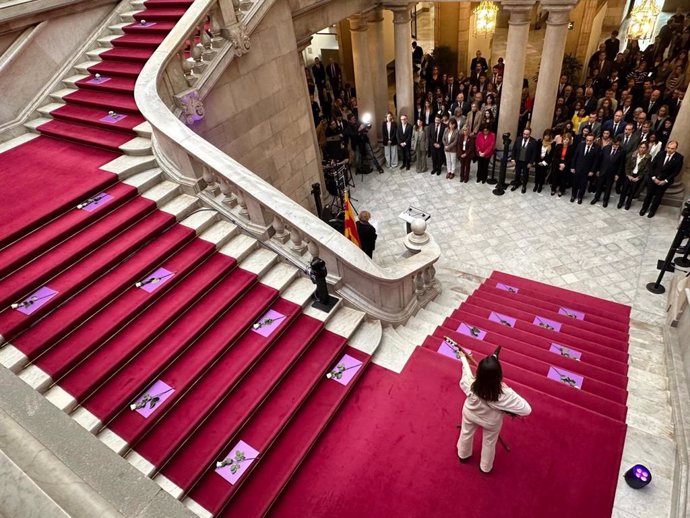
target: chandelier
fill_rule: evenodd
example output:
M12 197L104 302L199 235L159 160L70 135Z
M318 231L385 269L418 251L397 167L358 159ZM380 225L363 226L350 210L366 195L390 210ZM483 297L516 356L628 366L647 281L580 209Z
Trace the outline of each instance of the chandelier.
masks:
M487 0L483 0L478 7L474 9L475 23L474 31L476 35L480 35L485 37L493 34L496 26L496 19L499 8L491 1Z
M628 32L627 36L629 39L642 40L650 38L654 29L657 17L660 11L656 4L655 0L642 0L641 4L633 8L631 12L628 27Z

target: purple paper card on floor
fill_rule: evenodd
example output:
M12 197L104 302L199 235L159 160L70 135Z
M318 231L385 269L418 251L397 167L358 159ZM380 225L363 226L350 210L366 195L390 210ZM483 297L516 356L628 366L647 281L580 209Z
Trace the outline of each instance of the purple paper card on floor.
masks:
M556 331L560 331L562 323L553 320L538 316L535 317L533 324L543 328L552 330Z
M164 268L159 268L144 278L141 282L142 282L141 289L145 290L146 292L151 293L174 276L174 272L172 272Z
M578 351L564 346L556 343L552 343L550 347L549 351L560 355L565 357L574 359L580 362L582 353Z
M345 386L349 383L361 367L363 363L349 355L345 354L329 373L332 375L331 379Z
M126 115L122 114L116 114L112 115L107 115L104 117L100 119L100 121L110 123L116 123L126 118Z
M285 315L271 309L262 316L253 326L252 331L264 337L268 337L278 328L285 318Z
M105 193L99 193L91 198L92 201L87 204L83 206L81 210L88 212L92 212L112 199L114 197Z
M456 331L464 335L481 340L483 340L487 333L486 331L480 329L475 326L471 326L463 322L457 327Z
M42 287L28 297L20 301L21 306L16 310L26 315L30 315L46 303L53 297L58 294L58 292L48 287Z
M581 389L584 377L561 368L557 368L550 366L547 377L552 380L560 382L571 386L574 388Z
M231 484L234 485L241 477L259 455L259 451L256 450L243 441L240 440L225 459L231 459L233 462L221 468L216 468L215 472Z
M516 319L512 317L498 313L492 311L489 317L489 320L511 328L515 326L516 322Z
M159 408L163 402L173 395L174 389L161 380L158 380L143 393L134 403L136 405L142 402L146 396L149 396L149 401L147 401L145 406L135 411L144 417L147 418ZM150 398L158 398L157 402L156 400L151 401Z
M97 85L102 84L110 80L112 78L108 77L102 76L97 78L95 77L86 82L89 84L93 84Z
M513 293L517 293L519 292L519 288L517 288L500 282L496 284L496 288L499 289Z
M460 359L458 355L459 353L444 340L441 340L439 347L437 350L437 352L443 355L459 361ZM471 351L465 348L465 350L469 355Z
M579 311L564 307L560 307L558 313L561 315L567 316L567 317L579 320L584 320L585 316L585 313Z

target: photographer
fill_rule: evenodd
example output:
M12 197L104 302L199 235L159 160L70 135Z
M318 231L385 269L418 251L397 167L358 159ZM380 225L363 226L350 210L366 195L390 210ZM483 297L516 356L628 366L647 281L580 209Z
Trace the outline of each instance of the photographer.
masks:
M371 171L363 168L366 155L366 145L368 142L368 132L371 127L371 124L366 124L358 121L353 113L348 116L348 122L346 126L345 133L346 138L349 142L352 150L355 156L354 161L357 171L361 174L366 174Z
M331 119L329 125L326 129L325 134L326 143L324 149L324 159L329 160L333 159L337 161L342 160L342 156L347 154L345 147L345 142L343 137L343 133L338 127L335 119Z

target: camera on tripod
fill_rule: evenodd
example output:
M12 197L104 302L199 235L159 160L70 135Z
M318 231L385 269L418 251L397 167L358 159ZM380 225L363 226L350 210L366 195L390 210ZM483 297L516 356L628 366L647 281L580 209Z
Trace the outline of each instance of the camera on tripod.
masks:
M342 198L349 182L349 167L347 163L324 160L322 163L324 173L324 177L326 189L329 194L340 199Z

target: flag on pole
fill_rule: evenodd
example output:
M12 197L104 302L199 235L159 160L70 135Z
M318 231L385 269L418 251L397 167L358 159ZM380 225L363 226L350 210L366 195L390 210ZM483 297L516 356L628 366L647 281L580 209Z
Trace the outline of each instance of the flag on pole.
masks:
M345 216L344 219L344 236L347 238L357 246L360 247L360 240L357 229L354 211L349 200L349 193L347 190L344 195L344 204L343 208Z

